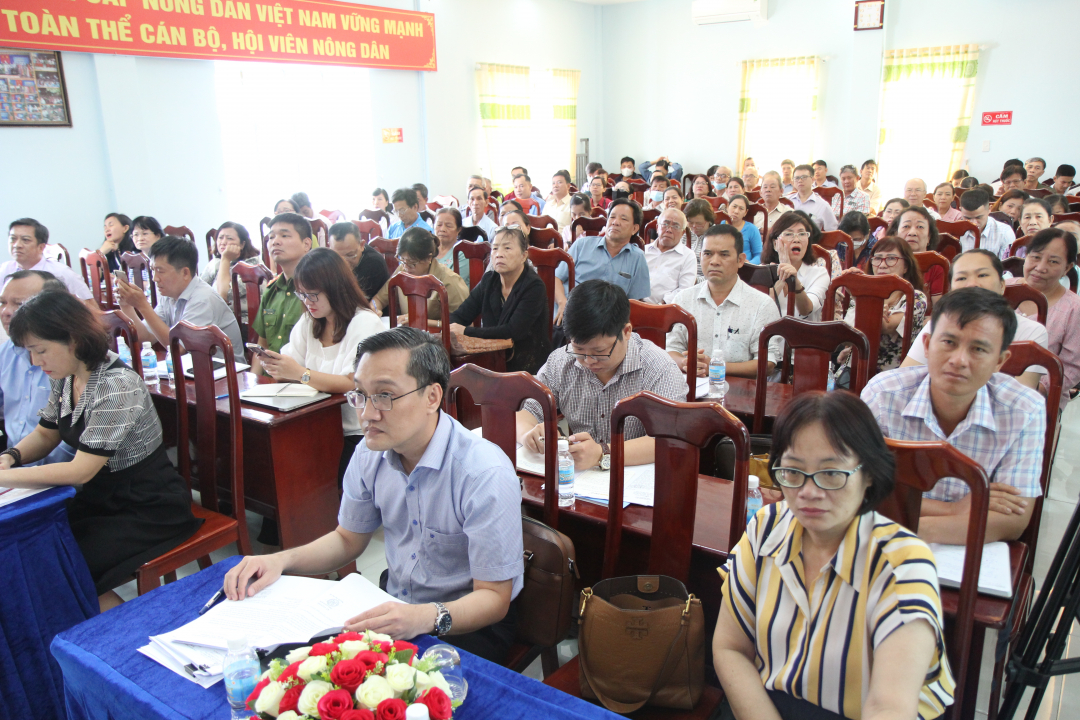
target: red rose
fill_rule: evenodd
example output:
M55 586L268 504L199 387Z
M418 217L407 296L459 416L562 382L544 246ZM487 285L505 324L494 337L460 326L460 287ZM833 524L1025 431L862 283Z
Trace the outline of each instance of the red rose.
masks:
M309 656L319 656L328 655L331 653L338 651L338 646L333 643L318 643L314 645L309 653Z
M282 672L277 681L282 684L286 684L291 679L297 678L298 669L301 663L299 661L291 664Z
M344 632L335 637L332 641L340 644L347 641L361 641L365 638L362 634L354 632Z
M355 709L351 710L348 710L339 716L338 720L375 720L375 714L371 711L367 709Z
M330 678L332 683L353 693L362 683L372 666L361 661L355 659L339 661L331 671Z
M371 643L372 648L377 648L380 652L384 654L388 654L391 648L391 644L387 642L383 641L375 641Z
M279 704L279 713L283 713L290 710L298 713L298 700L306 685L305 683L300 683L286 691Z
M392 648L396 654L412 653L409 660L409 664L411 665L413 660L417 658L419 653L419 648L414 644L402 640L394 641Z
M450 698L440 689L436 687L432 687L416 699L416 702L425 704L428 708L431 720L450 720L453 713L453 708Z
M343 689L338 689L326 693L319 701L317 706L320 717L324 720L339 720L346 711L353 709L353 700L350 692Z
M376 720L405 720L407 706L403 700L391 698L381 701L377 707Z
M262 690L268 685L270 681L269 677L266 677L258 682L246 700L244 705L249 709L253 709L255 701L259 696Z
M378 653L370 651L365 651L357 654L354 659L359 660L369 667L369 669L374 669L376 664L380 662L385 666L388 660L388 655L382 653Z

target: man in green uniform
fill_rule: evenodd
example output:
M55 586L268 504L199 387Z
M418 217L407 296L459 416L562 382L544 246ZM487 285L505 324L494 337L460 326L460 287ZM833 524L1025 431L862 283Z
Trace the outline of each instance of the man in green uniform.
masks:
M298 322L304 311L304 305L295 293L293 275L298 262L312 247L312 233L310 223L301 215L294 213L283 213L274 218L267 238L269 255L276 263L280 273L263 291L257 316L253 320L252 327L259 337L258 344L277 353L289 341L292 328ZM254 355L251 369L258 374L262 372L259 357Z

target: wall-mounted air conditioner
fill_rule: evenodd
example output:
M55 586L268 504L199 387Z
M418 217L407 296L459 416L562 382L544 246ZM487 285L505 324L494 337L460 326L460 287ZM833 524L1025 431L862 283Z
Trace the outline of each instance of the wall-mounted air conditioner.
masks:
M765 21L768 16L768 0L692 0L692 16L695 24L710 24L751 20L757 22Z

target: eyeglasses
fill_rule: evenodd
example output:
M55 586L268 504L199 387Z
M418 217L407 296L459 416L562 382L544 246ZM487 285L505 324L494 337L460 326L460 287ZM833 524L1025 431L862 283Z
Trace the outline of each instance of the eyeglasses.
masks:
M611 357L620 339L618 336L607 354L585 354L572 352L569 344L565 346L567 354L573 355L574 357L583 362L588 360L599 361L605 360Z
M725 181L729 180L731 176L728 174L722 173L718 173L715 177L720 181Z
M797 489L802 487L809 477L817 487L823 490L839 490L845 486L850 476L859 471L864 466L861 464L850 470L832 469L819 470L813 473L807 473L796 469L779 467L771 468L771 475L778 484L789 489Z
M676 231L680 229L680 223L671 221L667 221L660 224L661 229L677 230Z
M795 181L806 180L810 180L812 176L804 174L799 174L801 175L795 175L794 178Z
M810 237L810 233L807 231L796 232L790 231L785 231L779 235L779 238L789 242L798 239L802 240Z
M393 401L414 393L430 385L430 383L420 386L412 391L403 394L398 396L393 396L389 393L381 393L368 396L361 392L355 390L346 392L345 395L348 404L354 408L363 410L366 406L369 397L372 402L375 409L383 412L392 410Z
M870 260L871 264L877 266L894 267L898 261L902 259L900 256L873 256Z
M297 291L295 291L295 295L303 302L318 302L320 297L320 293L308 293Z
M420 264L426 261L430 258L425 258L421 260L407 260L399 255L396 258L400 264L410 271L416 268Z

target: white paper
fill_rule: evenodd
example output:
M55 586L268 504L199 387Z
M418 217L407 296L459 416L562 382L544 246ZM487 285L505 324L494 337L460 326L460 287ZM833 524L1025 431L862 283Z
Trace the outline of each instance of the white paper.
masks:
M630 503L652 507L654 502L654 486L655 464L650 464L624 467L624 481L623 492L624 507ZM574 494L582 499L606 505L609 499L610 483L610 472L597 469L588 469L575 472ZM543 456L529 451L519 444L516 464L519 470L539 475L545 475L545 464Z
M205 667L205 671L197 671L196 674L213 675L219 675L223 673L223 661L226 654L226 650L211 648L173 641L171 633L150 637L151 642L160 650L170 655L182 665L190 664Z
M299 383L267 383L253 386L246 389L240 393L240 398L263 397L312 397L320 392L313 387Z
M0 507L12 504L26 498L51 488L45 488L31 489L19 488L7 489L0 486Z
M1004 542L994 542L984 545L982 554L979 578L979 592L1003 598L1012 598L1013 592L1008 544ZM961 583L966 552L966 546L931 543L930 546L935 558L939 579L939 584L944 587L959 588Z
M204 688L208 688L219 682L223 679L223 675L209 676L204 676L200 675L193 677L184 670L183 665L151 643L138 649L138 652L155 661L189 681L197 683Z

